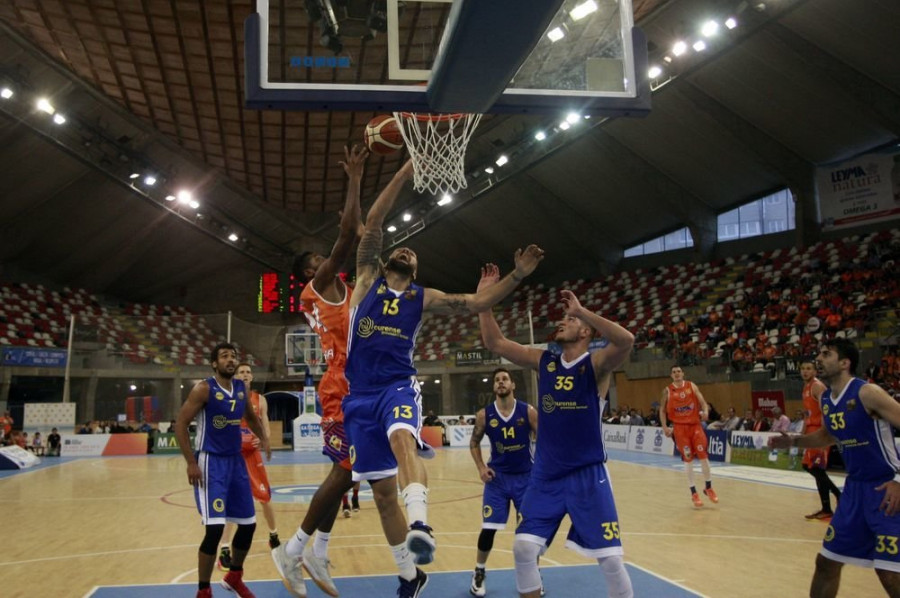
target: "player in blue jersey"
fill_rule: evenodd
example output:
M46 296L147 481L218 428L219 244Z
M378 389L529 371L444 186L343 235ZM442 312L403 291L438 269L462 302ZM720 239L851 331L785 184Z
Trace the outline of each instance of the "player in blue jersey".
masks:
M236 523L238 527L233 539L231 566L222 583L224 588L244 598L253 598L253 594L243 582L243 562L251 546L256 525L255 510L247 469L241 453L242 438L241 425L242 417L257 436L268 461L271 457L271 450L259 418L249 405L249 393L242 380L233 377L239 364L234 346L228 343L220 343L211 351L210 362L215 375L196 384L189 394L178 415L175 426L175 435L187 465L188 482L194 487L195 500L205 528L205 535L198 552L198 598L212 597L210 582L216 559L216 549L222 536L226 521ZM196 454L190 445L188 425L197 417Z
M859 351L851 341L840 337L824 342L816 359L818 377L827 387L820 399L824 425L814 433L801 436L782 435L769 439L769 445L774 448L817 448L837 444L845 464L847 476L839 504L826 531L822 549L817 557L810 593L812 598L831 598L837 595L842 567L846 563L874 568L883 586L892 598L900 598L900 457L893 441L892 427L900 429L900 406L883 388L854 376L859 360Z
M531 443L537 428L537 412L532 406L515 398L514 393L516 387L507 368L497 368L493 373L493 383L494 401L476 413L475 424L470 443L470 450L481 480L485 483L482 505L483 522L477 545L476 565L469 592L478 597L486 595L485 576L485 565L492 548L496 531L504 529L509 516L510 502L520 511L522 498L527 487L533 461ZM490 440L491 454L488 464L483 461L481 442L486 434Z
M399 598L416 598L427 584L427 575L415 566L432 562L435 543L427 519L427 474L417 451L432 451L420 438L422 422L421 398L412 356L424 310L447 314L476 312L488 309L513 291L517 284L535 270L544 252L534 245L515 253L515 270L491 288L479 293L453 295L414 284L418 268L416 253L406 247L393 251L383 266L379 258L383 247L383 221L395 198L385 196L385 201L377 200L367 216L365 230L357 251L357 284L352 293L347 363L344 371L351 391L342 403L347 433L352 440L351 457L353 481L370 481L385 533L400 572ZM411 526L396 501L398 481Z
M606 455L602 440L601 420L612 372L625 361L634 343L633 335L617 324L584 308L571 291L561 290L561 298L565 313L557 328L555 340L563 350L561 355L521 345L504 337L490 310L478 315L485 347L518 365L538 370L538 420L539 434L530 481L523 500L513 548L517 590L522 598L539 598L542 586L536 558L548 547L566 514L572 521L565 546L585 556L596 558L605 577L609 597L633 598L633 589L624 563L618 518L605 462ZM478 291L497 285L499 274L496 266L490 264L484 269ZM604 348L589 351L590 342L596 332L609 342Z

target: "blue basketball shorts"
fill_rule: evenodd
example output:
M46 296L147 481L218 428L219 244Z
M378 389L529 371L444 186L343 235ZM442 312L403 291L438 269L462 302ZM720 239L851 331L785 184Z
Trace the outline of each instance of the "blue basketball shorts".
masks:
M412 434L417 442L421 453L433 452L420 438L422 423L421 395L418 380L401 380L380 390L365 392L352 392L343 400L344 426L351 441L350 454L353 481L369 480L375 481L397 475L397 461L391 449L389 439L392 433L399 430L405 430Z
M509 516L510 502L514 505L517 512L521 512L521 504L530 479L530 472L522 473L506 473L495 471L495 476L491 481L486 483L484 487L482 513L483 517L482 528L500 530L504 529Z
M255 523L256 519L252 493L246 465L243 456L239 453L232 455L220 455L201 451L197 457L202 476L200 486L194 489L195 500L204 525L215 525L224 524L228 521L240 524Z
M516 536L517 541L522 540L540 544L545 550L553 539L565 515L569 515L572 524L567 536L566 547L587 557L598 558L624 554L621 542L619 523L608 473L604 464L598 463L578 469L558 479L546 480L532 479L524 496Z
M820 553L827 558L844 563L896 572L900 572L900 515L889 517L878 509L886 492L874 490L883 482L877 481L858 481L847 478L838 507L826 532Z

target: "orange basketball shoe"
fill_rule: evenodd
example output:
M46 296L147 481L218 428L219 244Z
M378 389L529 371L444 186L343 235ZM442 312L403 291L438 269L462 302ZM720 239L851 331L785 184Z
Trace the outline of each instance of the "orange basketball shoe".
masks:
M713 488L710 487L703 490L703 493L708 497L711 502L716 503L720 502L717 495Z
M693 505L696 507L703 507L703 503L699 495L695 492L696 493L692 493L692 497Z

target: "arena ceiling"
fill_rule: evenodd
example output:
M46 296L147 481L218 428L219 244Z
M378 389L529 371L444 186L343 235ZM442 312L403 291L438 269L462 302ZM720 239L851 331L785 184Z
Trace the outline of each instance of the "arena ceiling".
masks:
M293 253L312 248L326 253L334 240L346 182L339 164L345 143L356 141L374 112L259 112L243 107L243 19L252 9L249 1L8 0L0 5L0 78L24 94L46 93L70 122L56 129L43 114L0 103L0 261L8 272L25 272L134 301L183 301L195 309L217 309L230 303L222 283L251 295L259 271L286 268ZM537 151L524 141L566 115L496 115L485 119L470 145L467 163L479 174L448 210L437 213L433 199L405 191L395 212L408 210L425 224L418 233L399 240L419 253L422 283L450 290L472 289L480 263L493 260L508 270L514 249L534 241L547 251L537 276L546 280L599 274L615 267L625 248L688 225L701 254L714 244L716 214L787 185L800 194L800 227L814 228L813 168L900 140L900 43L900 4L891 0L634 0L636 20L650 39L651 62L659 63L676 39L691 36L708 17L737 14L741 25L706 50L676 60L663 78L673 77L653 93L653 112L644 119L586 120L562 142ZM170 212L126 173L147 168L159 172L161 186L191 185L202 205L197 211ZM407 156L369 159L363 192L364 210ZM489 178L479 169L504 152L512 158L503 172ZM223 240L234 229L238 242Z

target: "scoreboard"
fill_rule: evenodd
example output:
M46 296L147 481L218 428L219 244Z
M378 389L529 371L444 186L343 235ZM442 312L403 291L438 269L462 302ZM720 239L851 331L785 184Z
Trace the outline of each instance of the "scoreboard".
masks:
M272 313L279 312L296 313L301 311L300 297L304 284L296 279L292 275L275 272L264 272L260 277L258 299L258 313Z

